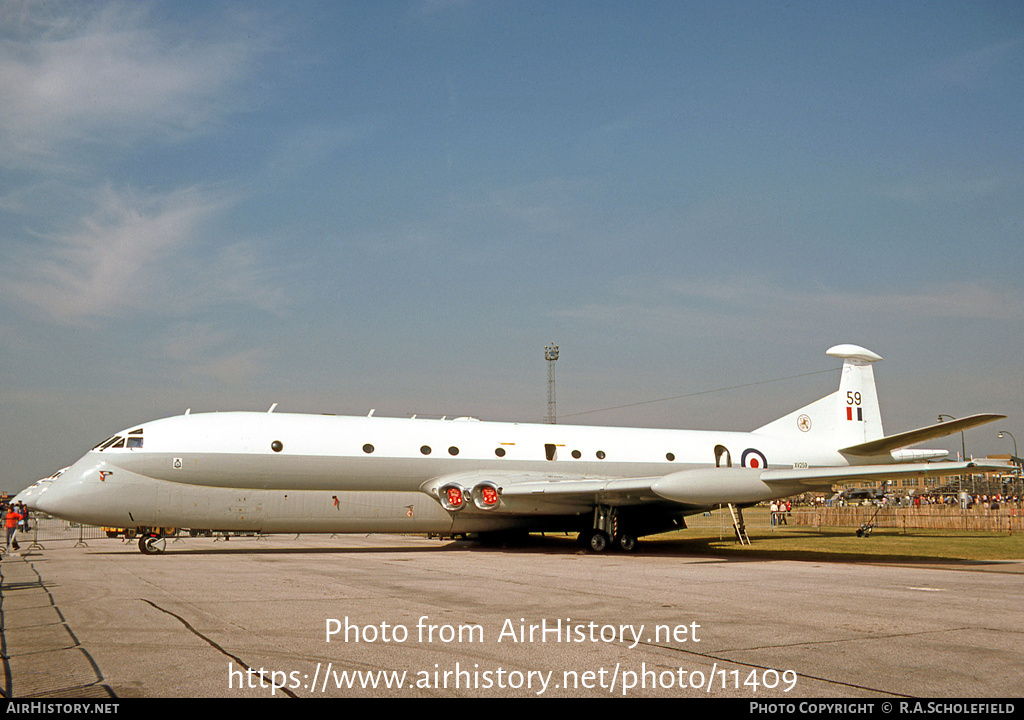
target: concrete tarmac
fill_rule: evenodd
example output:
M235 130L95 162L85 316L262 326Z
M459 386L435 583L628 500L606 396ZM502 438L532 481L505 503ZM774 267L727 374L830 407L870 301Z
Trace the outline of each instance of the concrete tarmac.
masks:
M517 550L399 536L320 536L169 540L165 554L152 556L116 539L90 540L87 548L63 543L0 561L5 697L529 697L578 697L901 698L1003 698L1019 695L1024 647L1024 562L895 565L727 559L654 550L633 555L582 553L569 543L552 541Z

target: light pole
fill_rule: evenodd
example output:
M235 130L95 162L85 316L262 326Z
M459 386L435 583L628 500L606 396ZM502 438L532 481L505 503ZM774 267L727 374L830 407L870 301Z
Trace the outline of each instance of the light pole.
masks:
M1002 439L1006 434L1013 440L1014 446L1014 459L1015 461L1018 455L1017 444L1015 438L1011 432L1007 431L999 431L997 437Z
M965 432L961 431L962 447L962 461L966 461L966 455L965 446L964 433ZM946 414L938 414L938 421L942 422L944 418L948 418L952 420L958 419L953 416Z
M558 359L559 351L558 346L553 343L545 347L545 358L548 363L548 414L546 422L552 425L556 423L555 377L555 363Z
M1019 459L1016 440L1012 433L1008 431L999 431L997 437L1002 439L1006 434L1013 440L1014 448L1013 456L1011 461L1016 469L1016 474L1019 481L1021 478L1021 472L1020 457Z

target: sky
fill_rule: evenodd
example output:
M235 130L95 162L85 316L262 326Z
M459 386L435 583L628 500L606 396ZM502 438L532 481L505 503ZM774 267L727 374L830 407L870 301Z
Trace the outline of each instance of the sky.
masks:
M547 416L546 344L558 343L557 410L561 423L750 430L837 389L840 362L823 354L837 343L861 344L885 358L874 367L886 431L895 432L977 412L999 412L1008 418L964 433L967 453L980 456L1014 451L1003 429L1024 440L1024 4L1007 2L639 2L496 0L387 0L367 2L48 2L0 2L0 489L17 490L70 463L104 438L137 423L186 411L267 410L387 416L457 416L535 423ZM927 444L959 452L960 436Z

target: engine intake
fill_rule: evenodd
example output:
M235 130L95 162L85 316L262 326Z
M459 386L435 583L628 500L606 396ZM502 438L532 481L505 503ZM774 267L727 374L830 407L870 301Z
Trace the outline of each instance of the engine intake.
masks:
M478 484L473 488L471 497L476 507L482 510L492 510L498 507L499 503L499 491L496 485L490 482L483 482Z
M452 483L442 486L438 491L438 497L441 504L445 509L454 512L463 509L467 503L467 494L466 490L457 484Z

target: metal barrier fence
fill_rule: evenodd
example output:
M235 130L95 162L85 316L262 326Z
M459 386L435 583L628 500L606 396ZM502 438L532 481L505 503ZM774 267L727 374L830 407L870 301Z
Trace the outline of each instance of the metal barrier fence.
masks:
M967 509L956 506L932 505L919 507L872 506L802 508L799 514L794 510L792 524L819 527L855 527L868 523L880 528L921 529L938 529L972 531L1003 532L1011 533L1024 531L1024 511L1015 507L1001 507L995 511L979 505Z
M986 509L979 505L969 509L963 509L957 506L935 505L918 507L872 506L833 507L813 506L796 506L789 512L776 514L774 519L768 506L756 506L743 510L743 519L748 532L762 533L794 527L831 527L856 528L869 523L879 528L916 529L937 529L997 532L1024 532L1024 509L1002 506L997 510ZM724 538L733 534L732 522L728 509L686 517L686 524L691 530L718 531Z
M17 541L23 548L49 542L76 543L103 538L107 539L107 533L98 527L81 525L54 518L44 517L31 517L28 530L19 530L15 537ZM4 549L4 544L0 542L0 551Z

